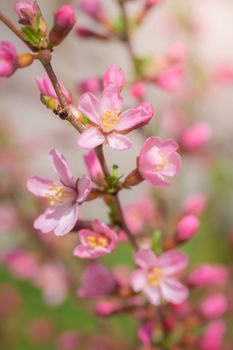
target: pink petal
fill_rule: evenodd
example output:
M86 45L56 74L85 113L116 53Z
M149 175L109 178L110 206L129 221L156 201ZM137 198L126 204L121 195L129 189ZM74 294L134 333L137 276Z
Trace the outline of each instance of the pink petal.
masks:
M158 263L159 265L162 269L164 274L169 276L175 274L179 273L185 269L188 263L188 258L186 254L180 251L176 250L171 250L167 252L158 257Z
M146 286L144 289L144 292L147 297L152 304L155 305L160 305L161 301L159 290L157 287Z
M94 127L90 127L82 133L79 137L78 141L78 145L83 148L90 149L92 149L104 143L105 142L105 138L104 136L98 128Z
M80 241L83 246L87 246L88 244L88 237L93 236L93 237L97 237L100 235L95 232L91 230L87 229L83 229L79 231L79 233Z
M189 294L189 292L187 288L182 284L179 282L175 280L166 278L167 279L164 279L160 286L162 295L165 300L174 304L180 304L184 302L187 298Z
M135 109L130 109L124 112L120 115L120 120L118 123L115 127L115 129L119 131L128 130L135 128L137 128L148 123L152 116L147 114L146 111L141 108L133 108Z
M158 173L152 172L146 171L148 172L143 173L144 178L153 186L160 188L164 188L169 186L170 184L170 182L166 180L163 176Z
M27 189L31 192L37 196L44 197L48 191L48 188L53 186L54 181L44 177L36 176L32 176L34 177L30 177L27 182Z
M181 167L181 158L179 154L175 152L175 153L170 154L168 157L168 164L165 165L164 169L161 170L161 174L164 176L173 176L178 172L180 171Z
M62 236L70 232L71 231L78 220L79 213L78 206L76 203L75 205L66 207L66 209L64 205L62 213L60 210L60 218L54 232L57 236Z
M122 107L122 98L120 94L119 87L115 84L109 84L104 90L100 99L100 113L102 114L109 111L115 111L120 112Z
M62 154L58 151L54 149L49 152L51 162L53 166L55 172L56 172L60 179L63 184L69 187L74 187L75 185L74 179L73 178L72 173L68 165L66 160Z
M130 148L132 144L128 137L125 136L120 134L114 133L107 135L107 139L110 147L117 150L125 150Z
M94 249L87 246L79 245L77 246L76 246L73 252L74 255L80 257L78 258L90 259L94 259L108 254L112 251L110 251L106 248L94 248Z
M78 202L80 203L84 201L90 192L92 188L92 185L90 180L87 176L83 175L77 182L78 198Z
M94 123L98 125L99 125L99 117L100 113L99 106L99 102L97 98L91 93L85 93L80 97L79 102L78 109Z
M147 248L141 248L135 255L135 260L138 265L143 268L148 269L152 267L158 263L158 259L154 252L151 250Z
M132 273L131 280L131 285L134 291L137 292L142 291L144 288L147 282L147 278L144 270L142 269L138 269Z
M118 240L118 236L117 236L116 232L115 232L108 226L104 223L98 220L94 220L92 223L92 226L95 232L99 232L100 234L104 234L105 236L111 240L116 241Z
M50 207L34 221L33 227L38 230L39 230L44 233L48 233L53 231L55 228L57 224L58 219L57 218L55 215L56 208L55 207Z
M165 157L167 157L172 153L176 151L179 147L177 143L174 141L170 139L168 139L162 142L161 150Z

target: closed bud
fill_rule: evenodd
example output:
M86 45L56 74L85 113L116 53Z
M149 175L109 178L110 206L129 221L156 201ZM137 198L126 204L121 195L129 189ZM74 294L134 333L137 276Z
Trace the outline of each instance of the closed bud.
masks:
M75 13L70 5L65 5L61 7L54 13L54 25L52 29L49 34L49 38L51 46L56 46L60 44L65 38L73 28L76 21Z
M203 316L208 319L221 317L223 313L225 313L228 307L228 303L226 297L222 294L218 293L220 294L215 294L208 297L201 303L200 307L200 311Z
M20 68L24 68L29 66L33 63L34 59L34 56L28 53L24 53L26 54L20 54L18 55L17 66Z
M76 29L76 33L79 37L86 38L94 38L102 40L107 40L109 39L108 35L102 34L97 33L93 31L83 27L79 27Z
M41 102L48 108L52 110L57 110L58 108L58 102L56 100L49 96L44 96L46 95L41 94Z
M190 214L183 217L179 222L177 228L177 238L179 242L187 241L188 240L192 238L199 228L200 224L198 218L195 216Z
M125 179L122 186L125 188L127 188L138 185L140 183L144 180L143 179L138 170L136 169L130 173Z

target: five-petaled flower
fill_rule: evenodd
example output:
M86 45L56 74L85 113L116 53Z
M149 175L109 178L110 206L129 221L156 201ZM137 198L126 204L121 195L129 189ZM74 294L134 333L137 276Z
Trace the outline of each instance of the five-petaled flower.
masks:
M125 134L132 130L148 123L152 117L153 113L153 107L148 103L143 103L137 108L133 108L121 113L122 105L122 98L120 94L119 85L117 84L111 83L106 86L100 98L98 99L91 93L85 93L80 97L78 109L90 120L88 129L81 134L78 140L78 144L80 147L89 149L97 147L99 145L107 143L114 149L123 150L127 149L131 147L131 142Z
M54 231L55 234L60 236L66 234L72 230L78 219L79 213L78 206L85 201L92 188L91 182L89 178L85 176L83 176L76 181L74 180L70 169L64 157L56 150L52 150L50 153L50 157L53 167L59 178L59 180L53 180L43 177L35 176L28 179L27 188L34 194L38 196L48 198L50 202L49 208L34 221L34 228L46 233Z
M158 187L167 187L171 183L165 178L174 176L180 169L181 165L181 160L179 155L176 151L178 148L178 144L174 141L169 139L163 140L159 137L149 137L145 142L141 150L140 154L138 158L138 170L142 177L147 181L153 186Z
M165 300L174 304L181 304L188 296L188 289L174 278L174 276L184 270L188 262L187 256L182 252L175 250L170 251L158 256L151 250L147 248L142 248L135 254L135 262L141 267L132 273L131 284L134 291L137 292L143 291L151 303L158 306L164 300Z
M112 229L102 222L98 220L94 220L92 223L92 230L84 229L79 232L81 244L77 246L74 250L74 255L83 258L91 259L99 257L110 253L114 251L118 240L118 236Z

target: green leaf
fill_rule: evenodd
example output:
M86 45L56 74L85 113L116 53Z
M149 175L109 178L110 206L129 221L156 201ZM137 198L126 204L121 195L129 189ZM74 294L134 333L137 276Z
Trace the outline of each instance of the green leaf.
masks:
M121 173L120 175L119 167L117 165L113 165L112 169L111 174L110 176L106 176L105 178L106 184L107 182L108 187L107 189L108 193L114 193L117 189L119 185L120 180L122 177Z
M82 115L84 124L89 124L90 123L90 119L85 115L84 114Z
M30 26L26 26L22 28L22 30L24 34L24 39L29 43L32 45L36 46L39 45L41 38L41 36L40 29L36 30L34 29Z
M156 254L160 254L162 253L162 249L161 244L162 246L161 238L162 232L159 230L157 230L153 232L152 242L151 244L151 248Z

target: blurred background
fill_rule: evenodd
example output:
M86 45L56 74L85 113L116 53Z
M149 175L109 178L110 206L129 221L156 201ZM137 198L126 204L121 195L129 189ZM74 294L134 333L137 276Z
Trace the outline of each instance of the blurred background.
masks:
M85 349L136 349L137 342L135 321L128 316L119 316L107 321L92 315L92 302L85 304L74 293L70 293L70 285L79 285L84 264L72 256L72 249L77 240L77 235L56 239L51 235L37 237L31 228L32 220L42 203L38 204L26 190L26 178L32 175L53 176L47 155L52 148L57 148L66 156L75 175L79 176L86 172L82 152L76 145L77 133L72 127L55 116L42 105L34 77L45 75L40 63L36 62L26 70L19 70L9 79L0 79L0 157L1 161L0 180L0 260L0 346L1 350L32 349L66 350ZM193 266L203 263L223 263L232 271L233 224L232 219L233 191L233 125L232 121L233 107L233 47L230 39L233 34L233 0L166 0L150 12L140 27L134 33L132 42L136 56L151 57L155 60L165 56L172 44L179 42L186 47L185 76L178 91L168 92L152 83L147 85L145 100L151 103L155 110L155 119L145 132L173 138L180 142L183 157L182 170L168 190L153 192L145 185L140 185L134 190L120 195L124 206L139 201L147 193L165 203L169 230L174 226L175 217L180 216L187 200L191 195L202 194L206 204L201 217L201 227L197 236L185 246ZM70 90L77 104L80 92L79 83L84 79L96 76L100 78L111 64L123 67L128 82L133 80L134 73L125 42L114 39L107 42L80 38L75 31L54 52L53 64L60 81ZM143 142L142 134L134 130L132 134L133 148L126 152L115 152L106 148L106 156L110 164L119 164L122 174L128 174L135 166L135 161ZM194 150L182 145L182 138L185 130L200 122L208 126L210 138ZM119 265L132 265L130 248L122 245L117 252L103 260L110 268ZM82 218L94 218L107 219L107 210L97 201L82 208ZM48 24L52 27L53 11L68 1L38 0L39 4ZM97 24L80 10L78 0L73 2L77 15L77 24L95 30ZM18 52L25 52L26 47L0 23L0 40L8 40L16 45ZM108 17L116 22L120 12L115 0L101 0ZM16 0L1 0L0 9L16 23L17 19L14 9ZM128 2L127 11L132 17L140 11L143 1L137 0ZM125 94L125 107L135 106L137 101L127 88ZM232 324L230 304L227 319L231 330ZM69 266L69 275L63 268Z

